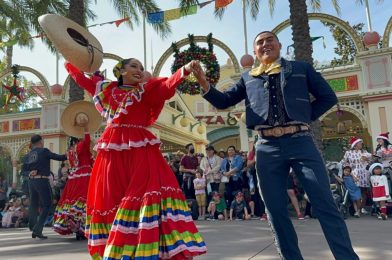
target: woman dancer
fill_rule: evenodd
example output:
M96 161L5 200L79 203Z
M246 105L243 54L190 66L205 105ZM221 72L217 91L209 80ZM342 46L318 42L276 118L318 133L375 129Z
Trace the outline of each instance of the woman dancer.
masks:
M80 140L71 136L68 154L68 158L71 170L63 192L57 205L54 217L54 230L61 235L67 235L75 233L77 240L84 239L84 232L86 213L86 203L88 186L93 162L90 147L91 140L87 125L87 121L83 121L85 134L84 139Z
M159 150L160 141L147 128L157 120L166 100L173 96L177 87L191 70L193 62L189 63L168 78L153 78L143 84L143 67L139 60L131 58L123 60L114 67L113 72L118 81L114 82L107 81L95 82L85 77L79 70L69 63L66 64L67 70L77 83L93 95L96 108L107 121L106 129L96 144L97 156L92 172L87 201L87 219L86 232L89 250L94 259L154 259L162 258L171 259L187 259L206 252L206 246L192 220L190 211L175 177Z

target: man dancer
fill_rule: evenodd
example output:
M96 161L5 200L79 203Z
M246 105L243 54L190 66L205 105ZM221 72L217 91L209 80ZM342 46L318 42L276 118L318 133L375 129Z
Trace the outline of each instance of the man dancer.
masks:
M277 248L283 259L303 259L299 249L297 236L288 214L287 205L287 180L290 167L295 171L307 194L313 206L315 214L319 220L331 250L335 258L345 260L359 259L352 247L347 228L333 200L329 186L329 182L323 160L314 143L310 130L309 124L318 118L337 103L337 97L322 76L314 70L312 66L304 62L288 61L280 57L281 44L275 34L269 31L265 31L258 34L254 41L254 53L260 62L260 66L248 72L243 73L241 79L233 86L223 93L209 86L204 73L200 65L195 65L194 73L203 90L205 99L219 109L225 109L236 104L245 99L247 127L258 131L259 139L256 145L256 166L259 184L269 215L273 231L276 235ZM311 102L309 94L313 95L315 99Z
M32 150L26 155L23 168L29 172L29 189L30 197L29 220L29 227L32 232L32 238L48 239L42 233L42 231L52 203L52 192L49 181L50 171L50 160L64 161L68 159L66 155L60 155L53 153L48 149L44 147L44 143L42 137L39 135L35 135L31 137L31 142ZM41 202L42 209L37 223L37 221L39 202Z

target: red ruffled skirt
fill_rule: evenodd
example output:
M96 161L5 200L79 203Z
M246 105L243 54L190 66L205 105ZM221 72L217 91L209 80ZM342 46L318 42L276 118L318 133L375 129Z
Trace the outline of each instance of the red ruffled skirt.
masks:
M54 218L54 230L61 235L68 235L74 233L80 232L80 233L84 232L86 217L86 206L87 194L90 177L91 167L89 166L82 166L75 171L69 174L68 179L55 211Z
M91 177L87 203L87 219L85 232L88 239L89 252L94 259L186 259L206 252L206 246L192 219L191 214L182 191L179 187L175 177L167 163L162 156L158 145L151 145L149 139L144 137L145 142L136 148L132 147L122 151L112 150L105 150L103 144L108 135L104 133L97 145L104 149L99 150L94 166ZM105 144L110 144L113 138ZM122 138L114 135L114 138Z

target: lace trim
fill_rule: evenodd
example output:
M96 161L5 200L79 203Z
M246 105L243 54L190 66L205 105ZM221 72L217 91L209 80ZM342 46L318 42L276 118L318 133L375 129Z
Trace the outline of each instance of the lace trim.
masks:
M69 181L70 179L74 179L83 177L87 177L91 175L90 173L84 173L80 174L70 175L68 177Z
M147 196L157 195L161 195L162 193L159 191L150 191L152 192L147 192L141 197L134 197L128 196L123 198L122 201L127 201L125 200L131 201L138 200L136 201L142 200ZM112 209L104 211L97 210L93 209L91 212L91 215L96 214L102 215L103 216L116 212L119 207L119 205L115 205ZM182 193L182 190L178 188L168 187L161 187L160 189L164 191L171 191L173 192Z
M159 227L159 221L157 220L150 223L139 223L138 227L126 227L122 225L113 225L111 229L112 232L119 232L125 234L136 234L142 229L150 230Z
M200 253L208 251L206 246L188 246L183 244L168 252L162 253L160 250L159 257L165 259L169 259L175 255L183 251L186 251Z
M130 141L127 143L118 144L112 143L99 142L94 146L94 150L100 150L98 149L109 150L115 150L119 151L124 150L128 150L132 148L137 148L144 147L148 145L156 145L161 143L162 142L158 139L159 138L150 140L146 138L142 141L141 141L133 142L135 141Z

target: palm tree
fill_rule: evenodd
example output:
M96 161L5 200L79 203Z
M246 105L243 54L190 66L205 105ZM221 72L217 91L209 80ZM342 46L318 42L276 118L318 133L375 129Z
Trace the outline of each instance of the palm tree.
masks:
M28 30L18 27L12 20L2 17L0 20L0 38L2 42L6 43L2 46L0 48L6 55L6 68L10 68L12 66L13 50L15 44L21 47L26 47L32 49L34 45L33 41L30 34Z
M57 0L23 1L11 0L13 1L0 1L0 38L1 42L6 42L0 47L6 54L6 58L7 68L12 67L13 46L17 45L21 47L26 47L32 49L34 45L30 32L30 29L35 29L39 28L37 17L45 13L55 13L64 14L65 8L63 1Z

